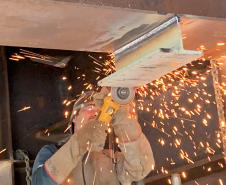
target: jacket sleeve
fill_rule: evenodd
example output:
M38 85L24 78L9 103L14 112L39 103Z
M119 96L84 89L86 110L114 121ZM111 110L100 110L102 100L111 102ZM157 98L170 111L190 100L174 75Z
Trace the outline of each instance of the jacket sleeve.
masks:
M116 167L116 171L119 181L124 185L130 184L134 181L139 181L145 178L148 174L153 168L155 164L152 149L149 142L144 134L142 133L139 138L135 141L124 143L120 143L119 147L120 147L121 151L123 151L116 154L117 162Z
M52 144L53 145L47 145L45 146L41 149L36 157L33 167L32 172L32 180L31 185L57 185L57 183L51 179L51 178L47 173L44 167L44 164L57 150L56 146Z

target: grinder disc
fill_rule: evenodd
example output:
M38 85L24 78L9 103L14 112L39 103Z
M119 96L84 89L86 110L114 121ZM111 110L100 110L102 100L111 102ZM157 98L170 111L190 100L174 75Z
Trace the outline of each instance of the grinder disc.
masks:
M134 88L122 87L112 87L111 90L112 99L118 104L121 105L126 105L132 102L135 96L135 92Z

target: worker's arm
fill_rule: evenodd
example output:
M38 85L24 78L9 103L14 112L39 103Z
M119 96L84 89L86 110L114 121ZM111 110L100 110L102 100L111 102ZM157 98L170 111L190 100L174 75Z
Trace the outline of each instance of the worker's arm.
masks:
M103 148L105 142L106 136L105 130L108 129L106 125L98 121L90 121L84 125L81 129L71 136L69 140L57 151L54 154L50 155L40 162L43 166L35 172L33 173L34 179L32 178L33 185L49 185L47 179L51 182L50 185L55 184L60 184L64 182L64 181L76 166L78 162L81 158L87 151L87 143L92 143L91 151L101 151ZM40 155L44 154L42 152Z
M155 163L151 146L144 134L143 134L140 126L137 120L137 115L132 111L131 106L122 107L118 110L113 118L112 123L115 133L119 139L119 146L122 152L117 154L117 162L116 169L118 176L118 178L122 184L130 184L134 181L138 181L144 179L152 169Z
M45 146L41 149L36 157L33 167L32 172L32 185L42 185L46 184L51 185L57 185L57 183L53 181L49 175L47 173L44 168L44 164L57 150L56 146L52 144L53 145L47 145Z
M137 116L135 112L135 108L131 104L129 105L120 107L116 112L113 117L111 121L115 133L119 139L120 143L119 144L122 152L117 154L117 162L116 169L118 177L120 181L123 185L128 184L130 185L132 181L138 181L144 178L152 169L155 163L152 151L150 144L145 136L142 132L141 128L137 120ZM107 96L109 92L107 88L103 87L100 92L94 95L94 100L97 107L101 108L103 104L103 99Z

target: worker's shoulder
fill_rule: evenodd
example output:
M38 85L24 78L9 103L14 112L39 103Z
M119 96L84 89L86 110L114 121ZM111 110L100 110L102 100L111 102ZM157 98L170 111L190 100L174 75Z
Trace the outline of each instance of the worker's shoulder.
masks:
M54 154L58 149L55 144L49 144L51 145L47 145L43 146L39 152L39 154L49 153Z

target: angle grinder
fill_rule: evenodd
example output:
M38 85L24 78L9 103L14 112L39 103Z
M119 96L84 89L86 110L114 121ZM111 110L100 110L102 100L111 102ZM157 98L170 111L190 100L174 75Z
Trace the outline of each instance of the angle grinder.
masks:
M109 123L110 123L112 117L120 106L124 106L132 102L135 96L135 90L134 88L122 87L112 87L111 90L111 96L106 96L103 101L103 105L97 118L100 121L102 121L108 124Z
M132 102L135 96L135 90L134 88L124 87L112 87L111 90L111 95L114 102L122 106L125 105L126 105Z

